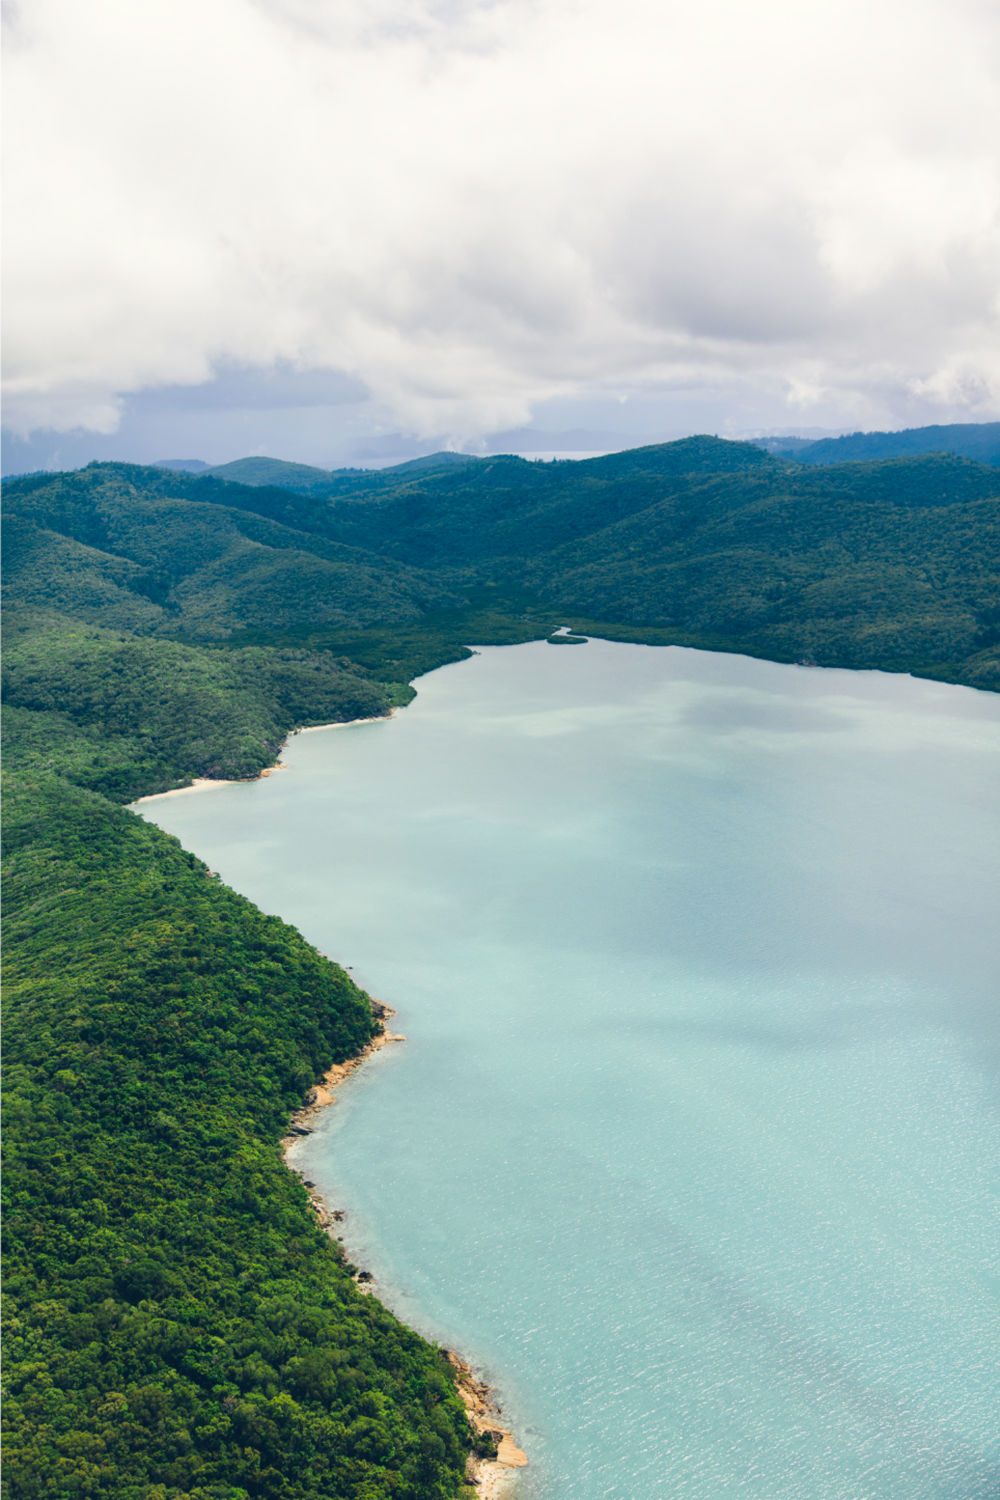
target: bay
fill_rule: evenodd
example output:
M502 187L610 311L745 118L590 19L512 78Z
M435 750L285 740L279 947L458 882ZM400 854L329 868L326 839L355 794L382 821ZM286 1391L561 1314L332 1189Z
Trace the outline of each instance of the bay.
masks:
M290 921L396 1010L407 1044L384 1050L347 1084L296 1162L347 1215L347 1246L402 1317L473 1359L500 1388L506 1415L532 1462L516 1485L521 1500L994 1500L1000 1489L998 1422L1000 991L1000 700L965 689L886 674L817 670L707 653L590 641L586 646L493 648L420 680L417 701L390 720L309 732L289 741L285 770L261 781L146 801L141 809L265 909Z

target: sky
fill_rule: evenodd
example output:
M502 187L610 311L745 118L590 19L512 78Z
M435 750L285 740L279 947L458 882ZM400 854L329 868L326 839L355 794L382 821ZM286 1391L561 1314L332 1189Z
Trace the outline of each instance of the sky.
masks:
M324 465L395 458L445 445L472 451L598 449L685 435L866 430L1000 417L1000 9L993 0L344 0L13 0L4 7L6 151L4 416L6 468L69 467L95 458L226 460L255 452Z

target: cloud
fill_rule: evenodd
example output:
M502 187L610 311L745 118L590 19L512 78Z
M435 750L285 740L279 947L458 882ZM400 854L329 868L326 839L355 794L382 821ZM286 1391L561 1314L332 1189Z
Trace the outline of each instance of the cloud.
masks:
M368 395L381 423L464 438L525 422L541 404L614 392L768 389L774 415L931 413L974 419L1000 410L1000 18L981 0L757 0L705 0L697 7L659 0L212 0L37 0L11 13L7 46L7 421L15 428L113 430L129 393L198 384L235 367L335 373Z

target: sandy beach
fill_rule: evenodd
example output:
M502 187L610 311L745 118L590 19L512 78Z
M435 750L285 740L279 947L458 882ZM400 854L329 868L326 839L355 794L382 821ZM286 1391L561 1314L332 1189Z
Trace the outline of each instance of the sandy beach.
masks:
M469 1457L468 1476L482 1500L504 1500L518 1471L529 1463L527 1457L503 1422L493 1389L478 1377L470 1365L451 1350L444 1350L456 1374L458 1394L465 1405L470 1425L476 1432L490 1432L498 1444L496 1459ZM404 1035L390 1031L386 1023L396 1012L382 1002L373 999L372 1006L384 1029L358 1055L330 1068L321 1082L310 1090L304 1104L292 1117L289 1130L281 1142L283 1155L290 1170L302 1175L289 1157L290 1150L313 1130L322 1111L336 1102L336 1089L371 1056L388 1045L406 1040ZM330 1207L315 1187L307 1182L307 1190L319 1223L335 1239L345 1211ZM362 1271L355 1278L361 1291L368 1293L377 1290L370 1273Z
M388 714L318 725L305 726L291 732L281 744L275 763L262 769L257 776L241 778L195 778L185 786L137 798L132 805L135 806L169 797L176 797L204 791L222 786L256 781L290 768L280 758L291 739L298 735L368 723L380 722L394 716L396 711L394 707Z
M131 805L136 806L168 798L173 798L207 790L224 785L235 784L235 779L196 778L185 786L136 798ZM265 774L269 774L275 768L268 768Z
M306 726L293 731L288 737L282 747L287 744L289 740L297 735L306 734L328 729L347 727L363 724L381 722L395 716L397 709L393 707L387 714L364 718L342 721L337 721L327 724Z

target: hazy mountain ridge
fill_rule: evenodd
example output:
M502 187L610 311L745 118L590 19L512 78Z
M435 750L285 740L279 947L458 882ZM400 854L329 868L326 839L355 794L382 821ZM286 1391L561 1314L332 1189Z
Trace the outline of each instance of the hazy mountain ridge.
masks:
M201 472L204 476L248 486L276 486L307 494L330 497L351 488L377 491L394 484L399 476L444 470L456 466L473 465L481 461L477 457L447 450L379 468L340 468L331 470L263 456L242 458L218 466L204 466Z
M807 464L830 464L908 456L935 452L950 453L994 465L1000 464L1000 422L940 425L894 431L857 432L836 437L805 441L798 439L785 440L779 437L759 440L761 446L774 455L782 455Z

